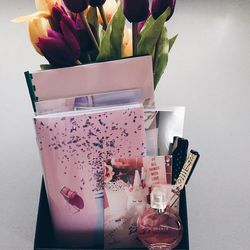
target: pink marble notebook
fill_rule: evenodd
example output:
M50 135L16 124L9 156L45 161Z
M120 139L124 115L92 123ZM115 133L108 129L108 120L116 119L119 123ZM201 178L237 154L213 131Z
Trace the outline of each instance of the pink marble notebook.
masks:
M118 108L87 111L79 111L68 113L61 113L50 115L37 116L34 118L38 144L43 167L49 204L52 220L58 236L64 244L72 246L79 246L83 247L94 246L100 246L103 242L103 161L108 158L113 157L119 157L140 156L145 154L145 138L143 108L139 105L130 105ZM68 237L63 237L65 233Z

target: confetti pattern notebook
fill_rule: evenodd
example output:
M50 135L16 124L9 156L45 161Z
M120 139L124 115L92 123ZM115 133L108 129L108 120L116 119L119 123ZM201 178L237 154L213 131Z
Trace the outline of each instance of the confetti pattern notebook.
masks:
M49 204L53 223L57 233L61 239L66 239L63 235L67 233L67 241L62 243L67 245L87 247L90 246L99 246L103 244L103 198L104 194L103 187L103 161L108 158L115 157L121 157L140 156L145 154L145 136L143 110L142 106L137 104L118 108L89 111L79 111L68 113L61 113L50 115L37 116L34 118L38 144L44 172ZM72 232L72 240L70 236Z

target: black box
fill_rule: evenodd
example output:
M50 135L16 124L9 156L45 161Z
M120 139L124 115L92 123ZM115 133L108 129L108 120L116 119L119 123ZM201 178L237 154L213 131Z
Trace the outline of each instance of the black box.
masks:
M40 196L39 207L38 211L36 229L34 245L34 249L37 250L77 250L75 249L82 250L89 250L85 248L71 248L71 249L59 246L56 244L53 233L53 229L49 210L46 191L45 188L44 181L42 181ZM189 250L188 224L186 198L185 188L182 192L180 202L180 215L182 222L184 228L182 241L176 249L181 250Z

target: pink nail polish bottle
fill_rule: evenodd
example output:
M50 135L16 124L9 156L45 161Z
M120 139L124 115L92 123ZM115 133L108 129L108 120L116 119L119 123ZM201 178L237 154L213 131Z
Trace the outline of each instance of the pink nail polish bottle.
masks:
M154 187L152 191L150 196L151 204L151 208L145 210L143 214L138 217L137 226L138 237L147 248L151 250L170 250L177 246L180 242L182 237L182 226L180 218L174 211L174 210L167 206L167 200L168 196L166 190L163 185L158 187Z

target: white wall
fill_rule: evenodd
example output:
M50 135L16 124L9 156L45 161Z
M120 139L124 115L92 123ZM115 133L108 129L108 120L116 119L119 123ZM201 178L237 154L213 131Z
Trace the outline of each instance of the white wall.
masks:
M248 249L250 242L249 234L250 218L249 208L250 178L249 142L250 138L250 111L250 32L249 28L250 18L250 0L240 0L236 1L228 0L218 1L178 0L175 15L168 24L170 34L180 33L177 41L172 50L167 71L157 91L158 103L172 105L185 105L187 109L185 129L185 136L189 138L193 147L201 152L201 158L196 170L188 187L188 205L190 232L190 250L197 250ZM33 0L19 0L11 1L1 0L0 17L1 32L0 55L1 62L0 73L0 184L0 249L32 249L41 175L39 159L32 121L32 109L24 79L23 71L37 69L39 64L46 61L34 53L26 34L24 25L14 25L8 21L14 17L34 11Z

